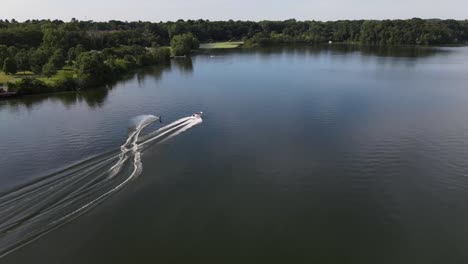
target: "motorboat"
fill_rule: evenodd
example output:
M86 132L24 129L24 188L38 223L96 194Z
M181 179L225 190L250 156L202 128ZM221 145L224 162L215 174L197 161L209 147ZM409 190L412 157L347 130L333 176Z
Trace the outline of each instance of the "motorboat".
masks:
M203 113L204 112L197 112L193 114L192 117L195 118L201 118L201 117Z

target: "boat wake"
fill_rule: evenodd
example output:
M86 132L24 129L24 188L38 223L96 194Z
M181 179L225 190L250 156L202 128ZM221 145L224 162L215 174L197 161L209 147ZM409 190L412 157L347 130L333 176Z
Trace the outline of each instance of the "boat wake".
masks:
M41 178L33 182L0 195L0 258L46 234L54 229L84 213L121 189L141 174L143 167L141 160L141 152L152 145L162 143L203 122L200 116L193 116L182 118L143 136L139 136L144 129L159 118L152 115L141 115L132 120L132 129L126 141L120 148L91 158L69 167Z

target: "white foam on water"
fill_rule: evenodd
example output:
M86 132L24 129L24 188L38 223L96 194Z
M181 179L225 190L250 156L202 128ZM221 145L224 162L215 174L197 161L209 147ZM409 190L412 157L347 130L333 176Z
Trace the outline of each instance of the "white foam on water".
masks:
M202 118L198 117L193 117L192 119L183 126L179 128L175 132L164 139L159 143L163 143L176 136L182 133L199 124L203 122Z
M131 181L141 174L143 167L141 160L141 155L144 148L152 144L165 142L196 125L202 122L202 118L192 116L179 119L146 135L140 139L140 135L143 130L159 118L152 115L141 115L132 119L130 125L132 130L118 153L112 152L89 159L44 177L39 180L0 196L0 258L35 240L57 228L90 209L121 189Z
M140 133L147 126L153 122L159 119L158 117L151 115L141 115L132 119L132 125L135 130L129 136L126 141L121 147L121 152L119 155L119 161L115 165L111 167L109 177L110 178L114 177L118 173L119 173L122 166L127 159L126 154L131 151L135 155L137 155L138 147L137 141ZM137 163L138 166L141 163Z

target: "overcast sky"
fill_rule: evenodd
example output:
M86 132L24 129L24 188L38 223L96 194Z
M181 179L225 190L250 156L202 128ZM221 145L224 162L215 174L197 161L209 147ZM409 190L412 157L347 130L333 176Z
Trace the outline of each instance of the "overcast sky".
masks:
M468 19L468 0L319 0L199 0L193 1L187 0L48 0L0 0L0 19L15 19L21 21L28 19L39 19L43 18L60 19L67 21L74 17L80 20L106 21L111 19L131 21L141 20L146 21L162 21L182 19L193 19L226 20L230 19L239 20L282 20L292 18L303 20L375 19L390 19L420 17L425 18L441 18Z

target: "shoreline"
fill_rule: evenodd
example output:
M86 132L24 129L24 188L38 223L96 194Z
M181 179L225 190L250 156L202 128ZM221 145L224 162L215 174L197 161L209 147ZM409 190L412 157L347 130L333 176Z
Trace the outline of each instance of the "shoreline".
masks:
M204 43L199 46L205 46L193 51L194 57L202 53L202 52L230 50L248 50L263 49L279 47L340 47L358 47L398 49L417 49L426 50L446 48L459 48L468 47L468 43L460 44L450 44L433 46L427 45L379 45L343 42L325 43L306 43L302 42L286 43L281 43L272 45L260 46L246 46L244 42L237 41L233 42L222 42ZM101 85L71 90L64 90L50 91L23 94L16 92L8 92L8 89L3 93L0 93L0 101L16 99L28 96L67 93L78 93L81 91L86 91L95 89L108 86L123 80L127 77L132 76L139 71L153 67L159 67L164 65L166 63L160 63L154 65L141 67L133 69L131 71L115 77L106 82ZM171 56L170 62L180 59L190 59L192 56ZM3 83L2 87L7 88L9 83ZM217 48L220 44L224 47ZM232 44L230 43L236 44L228 46L227 44ZM17 78L19 76L16 76L11 79Z

